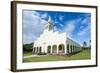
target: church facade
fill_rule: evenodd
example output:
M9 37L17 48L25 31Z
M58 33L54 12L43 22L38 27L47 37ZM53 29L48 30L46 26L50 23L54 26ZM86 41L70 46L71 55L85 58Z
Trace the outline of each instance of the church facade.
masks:
M47 24L44 26L44 30L43 34L42 34L38 37L34 43L33 50L33 54L44 53L51 55L64 55L78 52L82 50L80 45L76 42L68 38L66 32L60 33L58 31L54 31L54 25L52 24L50 19L49 19Z

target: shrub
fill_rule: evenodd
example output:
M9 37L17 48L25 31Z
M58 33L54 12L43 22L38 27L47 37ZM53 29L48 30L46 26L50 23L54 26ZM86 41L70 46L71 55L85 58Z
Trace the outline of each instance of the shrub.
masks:
M88 47L83 47L81 48L85 50L86 49L91 49Z
M38 55L47 55L47 53L46 53L40 52L42 53L38 53Z
M33 49L33 43L29 43L31 44L24 44L23 47L23 51L27 52L31 52Z

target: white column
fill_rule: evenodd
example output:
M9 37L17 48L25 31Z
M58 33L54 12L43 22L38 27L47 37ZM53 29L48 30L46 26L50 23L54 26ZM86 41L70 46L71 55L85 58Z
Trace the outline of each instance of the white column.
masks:
M64 53L67 54L67 47L65 42L64 47Z
M52 53L52 45L51 47L50 51L51 49L50 53Z
M59 46L57 44L57 55L59 52Z
M41 46L41 52L43 52L43 46Z
M46 43L44 41L43 46L43 52L45 53L46 46L45 45Z
M69 53L71 53L71 45L69 45Z
M74 52L73 48L73 44L72 47L72 54Z
M33 47L32 54L34 54L34 49Z
M45 44L45 53L47 53L47 50L48 48Z
M39 54L40 47L38 47L38 52Z
M66 54L68 54L68 48L67 47L68 45L66 43Z
M45 52L45 47L44 45L43 52L44 54Z
M37 46L35 49L35 53L37 53Z

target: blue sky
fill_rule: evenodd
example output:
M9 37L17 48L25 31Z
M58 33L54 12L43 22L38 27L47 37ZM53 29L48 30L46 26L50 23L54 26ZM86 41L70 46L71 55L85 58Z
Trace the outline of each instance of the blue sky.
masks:
M48 18L51 17L51 20L53 24L55 27L55 31L59 31L59 33L64 32L66 32L68 37L76 41L81 44L83 43L83 41L89 42L89 41L91 38L91 14L89 13L72 12L62 12L56 11L58 12L50 11L45 11L29 10L23 10L23 15L22 13L23 17L22 15L23 19L22 18L23 22L23 30L22 28L23 34L23 44L31 43L35 41L39 36L39 35L43 33L43 27L47 22Z

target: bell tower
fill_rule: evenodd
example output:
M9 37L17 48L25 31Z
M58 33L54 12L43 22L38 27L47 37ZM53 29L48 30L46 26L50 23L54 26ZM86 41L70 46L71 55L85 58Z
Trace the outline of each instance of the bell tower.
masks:
M46 25L45 23L44 30L45 31L54 31L54 24L53 26L50 16Z

